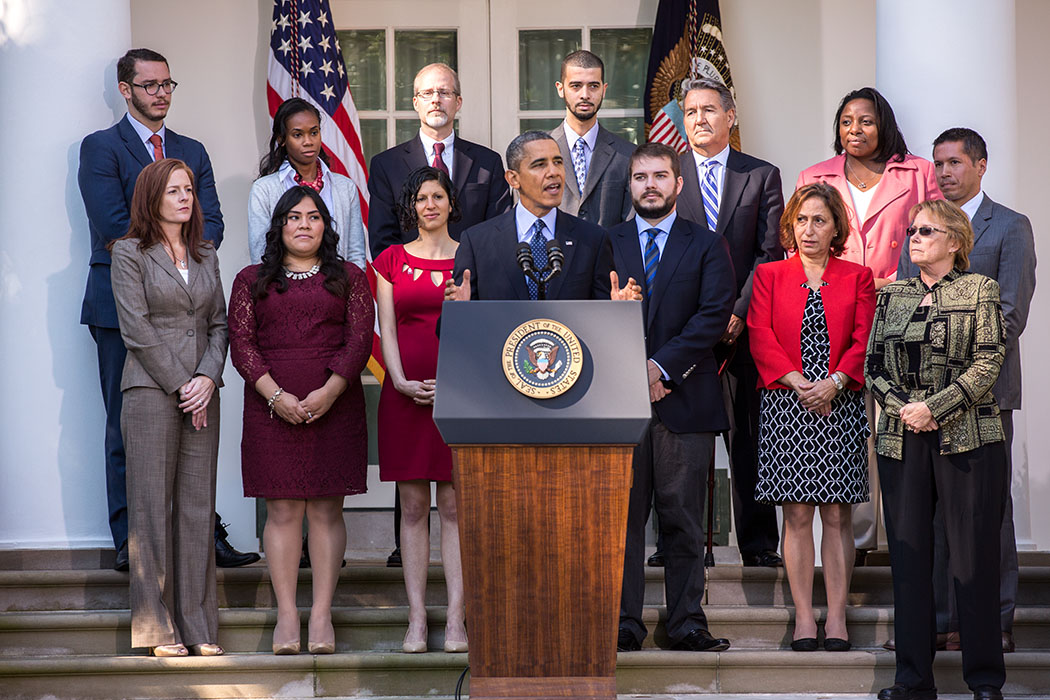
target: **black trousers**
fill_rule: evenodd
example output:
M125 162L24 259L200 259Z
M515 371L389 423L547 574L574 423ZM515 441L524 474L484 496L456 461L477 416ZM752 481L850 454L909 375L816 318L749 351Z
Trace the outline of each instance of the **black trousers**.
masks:
M916 434L905 432L902 461L879 455L878 462L892 569L895 614L896 682L914 689L934 689L933 664L936 631L933 578L933 514L938 502L943 509L947 544L950 550L949 579L958 604L964 680L971 689L984 685L1002 688L1006 678L1000 637L999 594L1000 529L1003 512L1007 469L1004 442L992 443L961 454L939 455L939 431Z
M101 389L106 415L104 446L105 454L105 470L110 527L115 549L119 549L128 539L128 526L125 453L120 424L123 397L120 388L126 351L119 329L94 326L89 326L89 330L96 344Z
M630 630L638 641L644 640L647 631L642 619L645 586L644 573L645 527L654 500L663 544L667 615L666 630L672 642L679 641L695 629L707 629L707 621L701 605L704 586L703 544L705 535L703 525L706 500L706 482L715 437L713 433L671 433L654 414L651 425L633 457L633 481L630 494L619 627Z

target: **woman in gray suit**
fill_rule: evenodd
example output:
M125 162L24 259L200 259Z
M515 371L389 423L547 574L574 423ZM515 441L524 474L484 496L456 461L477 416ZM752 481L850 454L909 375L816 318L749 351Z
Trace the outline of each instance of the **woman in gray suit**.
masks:
M193 173L184 162L165 158L145 167L137 179L131 205L130 232L112 244L112 282L121 333L128 352L122 376L122 431L126 450L131 578L132 647L148 647L154 656L219 655L224 653L217 641L217 611L213 527L219 423L219 388L228 345L226 308L215 250L202 236L204 217L195 194Z

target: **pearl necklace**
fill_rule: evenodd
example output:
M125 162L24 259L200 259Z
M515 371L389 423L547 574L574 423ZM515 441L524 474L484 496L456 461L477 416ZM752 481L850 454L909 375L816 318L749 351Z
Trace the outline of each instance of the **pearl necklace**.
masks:
M287 278L295 280L305 280L317 274L320 270L320 264L315 264L308 271L296 272L285 268L284 271Z

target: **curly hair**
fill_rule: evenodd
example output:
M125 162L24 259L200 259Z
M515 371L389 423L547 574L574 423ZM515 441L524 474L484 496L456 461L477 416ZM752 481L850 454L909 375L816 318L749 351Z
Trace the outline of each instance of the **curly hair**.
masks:
M454 187L447 174L433 167L424 166L410 173L403 184L397 203L398 219L403 232L407 232L417 229L419 225L419 220L415 205L419 191L424 183L430 181L436 181L445 192L449 200L450 210L448 221L455 222L461 220L461 213L458 199L454 191Z
M834 140L833 147L836 155L841 155L844 151L840 133L840 124L842 113L847 105L854 100L863 99L872 102L875 108L875 114L878 136L878 150L874 157L875 162L884 163L891 161L902 163L909 152L903 135L898 125L892 108L884 96L873 87L865 87L850 92L844 96L837 109L833 125Z
M780 222L780 241L784 250L795 251L797 244L794 229L795 220L804 202L814 197L822 200L831 213L836 233L830 244L830 252L832 256L838 257L844 252L850 231L848 212L841 196L834 187L824 182L816 182L797 189L785 206Z

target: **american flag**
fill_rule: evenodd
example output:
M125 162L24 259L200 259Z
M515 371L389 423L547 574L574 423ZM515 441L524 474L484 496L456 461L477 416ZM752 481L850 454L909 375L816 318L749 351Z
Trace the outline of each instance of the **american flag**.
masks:
M361 141L359 117L350 92L343 58L337 38L328 0L274 0L267 81L267 99L271 120L283 101L292 97L299 97L316 106L323 115L321 124L322 146L330 158L332 170L349 177L356 184L360 197L360 206L366 226L368 218L368 196L366 163ZM367 366L382 384L384 372L377 320L374 333L372 354ZM376 283L366 231L367 273L374 296Z

